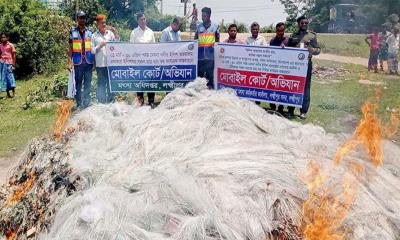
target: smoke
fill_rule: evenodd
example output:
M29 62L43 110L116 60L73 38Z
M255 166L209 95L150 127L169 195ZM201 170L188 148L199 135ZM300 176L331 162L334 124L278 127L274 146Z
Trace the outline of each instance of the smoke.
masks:
M272 239L275 235L284 239L301 239L301 232L298 228L302 225L302 204L307 197L307 188L299 177L306 171L308 160L315 160L320 164L325 175L331 175L333 180L343 177L345 166L334 167L333 156L345 137L328 134L321 128L310 124L302 125L268 114L252 102L238 98L228 90L216 92L207 90L204 80L197 80L184 89L178 89L166 97L157 109L137 108L119 103L108 105L96 105L76 115L71 122L71 127L83 121L88 127L71 138L72 148L71 164L75 174L81 175L87 184L84 190L69 197L57 212L50 232L41 235L40 239L176 239L183 240L206 239L247 239L251 240ZM400 149L392 143L384 142L385 162L382 168L375 170L372 165L366 169L366 174L361 177L357 196L344 223L351 230L353 239L396 239L400 234ZM353 156L353 161L368 162L368 156L360 147Z

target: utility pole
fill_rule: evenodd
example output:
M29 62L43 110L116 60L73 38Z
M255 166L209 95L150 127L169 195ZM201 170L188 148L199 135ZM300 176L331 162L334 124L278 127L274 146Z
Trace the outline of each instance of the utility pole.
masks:
M188 0L184 0L184 14L185 18L187 14L187 4Z
M163 14L163 0L160 0L160 10L162 16Z

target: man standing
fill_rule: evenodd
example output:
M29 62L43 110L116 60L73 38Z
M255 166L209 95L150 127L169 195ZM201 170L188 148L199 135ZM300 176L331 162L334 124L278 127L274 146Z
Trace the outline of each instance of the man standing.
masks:
M236 39L237 37L238 28L236 24L231 24L228 28L228 30L229 38L224 41L224 43L241 44L243 44L243 42L240 42L242 41Z
M142 13L138 13L136 17L138 23L138 27L134 29L131 33L130 38L130 42L133 43L155 43L155 38L154 33L151 29L147 27L146 16ZM155 93L149 92L147 93L149 105L153 108L155 107L154 99L155 97ZM143 106L144 104L144 93L142 92L138 92L137 95L137 102L139 106Z
M86 14L82 11L78 11L76 15L77 22L78 26L74 28L70 31L69 44L68 65L68 69L71 70L73 66L75 71L76 93L76 99L77 107L81 107L85 108L89 106L91 98L90 97L92 74L94 59L91 49L91 41L92 33L86 26ZM82 85L83 87L83 102L82 99Z
M203 22L198 25L195 35L194 39L198 39L199 48L198 55L198 77L204 77L208 80L207 85L210 89L214 89L214 44L220 40L220 36L219 27L215 24L211 22L211 9L205 6L202 10L202 20Z
M110 91L109 79L108 75L106 53L106 47L107 42L119 41L119 37L115 29L111 27L109 31L107 28L106 21L106 15L101 15L97 15L96 19L98 30L93 34L92 39L92 52L95 56L96 63L97 81L97 88L96 95L98 102L105 104L112 101L112 95Z
M191 24L191 31L192 29L196 30L196 27L198 19L198 9L196 7L196 3L193 3L193 8L191 16L192 17Z
M389 74L394 75L398 75L398 56L399 48L400 36L399 34L400 30L398 27L394 27L392 31L394 33L392 33L388 36L386 41L388 45L388 64Z
M259 35L260 27L260 26L257 22L253 22L251 25L251 32L252 36L249 36L246 41L246 44L249 45L253 45L266 46L267 44L266 39L263 37Z
M265 38L259 35L260 26L257 22L253 22L251 25L251 31L252 35L247 38L246 43L247 45L260 46L267 46L267 43ZM262 104L258 101L256 101L254 102L258 105Z
M284 47L288 46L289 38L285 36L285 23L281 22L279 22L276 26L276 36L272 38L270 42L270 46L273 46ZM279 105L278 109L278 113L283 114L284 105ZM276 111L276 105L274 104L270 104L271 110Z
M308 30L309 20L304 16L302 16L297 19L298 27L298 31L292 34L289 40L288 46L290 47L303 48L307 48L309 52L309 61L306 80L304 96L302 108L300 110L300 118L304 120L309 109L310 103L311 88L312 66L312 55L316 55L320 54L321 50L318 44L317 39L317 34L314 32ZM293 119L294 115L294 107L288 107L288 117Z
M177 42L181 41L181 37L180 26L181 28L180 19L178 18L174 18L173 21L170 26L164 29L161 36L160 42Z
M9 37L8 33L3 32L5 33L1 33L1 39L0 50L1 54L0 63L0 92L5 90L8 98L12 98L16 97L15 89L16 87L15 79L13 71L15 69L16 61L16 52L15 48L13 44L9 42ZM10 90L14 94L12 95L10 94Z

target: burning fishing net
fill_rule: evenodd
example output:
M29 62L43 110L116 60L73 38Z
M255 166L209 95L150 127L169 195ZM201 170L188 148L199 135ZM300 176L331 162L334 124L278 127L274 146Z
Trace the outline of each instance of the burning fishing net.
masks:
M313 125L302 125L268 114L253 103L239 98L227 90L216 92L207 90L203 80L198 80L184 89L179 89L168 95L157 109L137 108L120 103L109 105L96 105L76 115L68 125L73 126L83 123L88 127L70 136L70 157L68 161L72 170L70 176L79 176L84 187L77 193L64 197L57 210L49 231L39 234L39 239L141 239L146 240L169 239L186 240L205 239L254 240L277 239L303 239L305 220L303 203L309 198L310 184L318 183L315 194L320 196L320 186L343 181L344 174L349 179L346 183L357 182L357 190L350 183L349 192L343 192L343 184L329 190L338 193L337 203L346 203L346 199L353 200L336 211L344 214L337 221L348 239L396 239L400 234L400 149L389 141L383 144L385 164L377 169L371 164L362 146L354 146L350 161L343 161L342 165L335 166L334 156L347 137L328 134L321 128ZM363 174L358 171L348 172L349 168L358 169L363 166ZM310 159L317 163L319 167L309 167ZM301 177L311 169L311 175ZM321 180L318 176L330 176Z

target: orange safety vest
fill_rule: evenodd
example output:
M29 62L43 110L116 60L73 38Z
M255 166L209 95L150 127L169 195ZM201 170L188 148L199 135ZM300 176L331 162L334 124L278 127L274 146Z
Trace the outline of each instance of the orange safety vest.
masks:
M94 57L91 51L91 41L92 33L91 31L87 29L85 30L84 47L85 52L83 53L82 39L79 31L80 31L79 27L75 28L71 31L72 36L72 57L73 63L74 65L78 65L82 64L83 56L85 56L85 62L89 64L93 64L94 62Z

